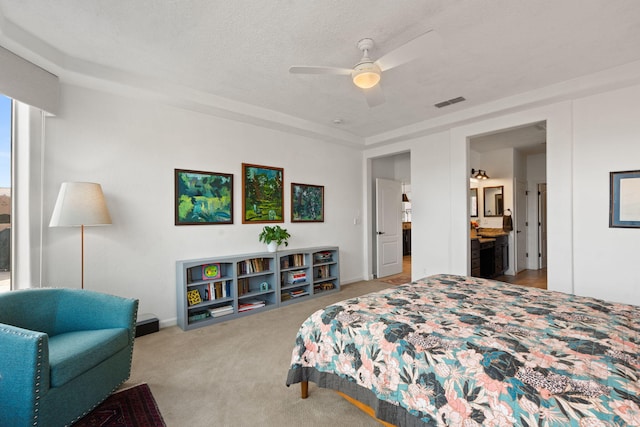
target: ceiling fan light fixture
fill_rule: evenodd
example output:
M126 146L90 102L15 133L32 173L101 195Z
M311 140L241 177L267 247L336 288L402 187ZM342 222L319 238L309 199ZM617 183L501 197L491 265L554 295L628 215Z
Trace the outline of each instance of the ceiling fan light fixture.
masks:
M356 65L352 73L352 79L354 84L358 87L362 89L368 89L374 86L379 83L380 79L381 70L375 63L371 62L364 62Z

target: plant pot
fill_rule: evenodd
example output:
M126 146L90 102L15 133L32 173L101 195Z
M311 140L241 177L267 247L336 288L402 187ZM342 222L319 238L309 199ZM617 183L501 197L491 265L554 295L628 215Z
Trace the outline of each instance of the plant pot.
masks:
M270 252L276 252L278 247L278 246L277 242L273 241L272 241L267 244L267 251Z

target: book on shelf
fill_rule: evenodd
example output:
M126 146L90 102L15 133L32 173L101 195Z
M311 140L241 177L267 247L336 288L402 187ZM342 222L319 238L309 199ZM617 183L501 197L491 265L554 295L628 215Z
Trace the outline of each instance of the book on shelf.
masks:
M289 291L281 293L281 301L286 301L291 299L309 295L309 292L304 289L297 289L295 290Z
M205 290L205 299L210 301L222 298L226 298L231 296L230 288L231 286L231 281L220 281L216 282L211 282L206 285Z
M238 291L238 295L240 296L250 292L250 282L248 278L241 278L237 280Z
M299 267L304 266L304 254L290 254L292 255L288 255L281 258L281 268Z
M238 274L242 275L247 274L257 273L269 270L269 258L253 258L248 260L239 261L237 265Z
M333 283L329 281L330 282L326 282L319 284L314 285L314 293L318 293L324 291L331 290L335 287Z
M200 311L190 314L188 317L189 322L192 322L205 319L209 317L210 317L210 313L207 311Z
M324 266L320 266L316 267L316 278L317 278L321 279L330 277L330 270L329 265L322 265Z
M299 289L297 290L291 291L290 293L292 297L298 297L306 295L309 295L309 293L303 289Z
M290 257L288 256L286 256L280 259L282 260L280 262L281 268L289 268L290 264Z
M304 270L297 270L295 271L290 271L286 273L286 283L291 284L301 283L306 281L307 277L306 276L306 271Z
M217 307L208 309L210 316L215 318L217 317L221 317L226 315L233 314L233 306L231 305L224 305L226 306Z
M261 307L263 307L267 304L264 300L252 299L246 299L239 303L238 308L238 312L242 312L254 309Z
M332 252L328 251L322 251L324 252L319 252L314 254L314 262L317 263L332 262L333 260L333 256Z

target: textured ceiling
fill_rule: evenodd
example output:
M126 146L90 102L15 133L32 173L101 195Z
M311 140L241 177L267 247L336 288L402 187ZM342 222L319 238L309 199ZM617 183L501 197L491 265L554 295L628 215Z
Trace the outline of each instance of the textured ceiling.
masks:
M103 79L197 101L200 108L231 117L287 126L358 144L378 135L500 99L640 60L640 0L407 0L399 1L377 0L272 1L244 0L225 1L195 0L0 0L0 44L70 81L86 73ZM371 109L347 76L288 74L290 65L320 65L351 68L361 57L356 45L359 39L370 36L376 43L371 55L374 59L429 30L434 30L442 40L442 47L425 53L422 58L385 72L381 82L387 102ZM463 95L468 101L437 110L433 104Z

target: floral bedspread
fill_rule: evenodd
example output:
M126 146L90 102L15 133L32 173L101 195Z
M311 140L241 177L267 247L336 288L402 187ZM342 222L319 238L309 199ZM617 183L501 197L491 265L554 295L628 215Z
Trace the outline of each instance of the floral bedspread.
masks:
M334 304L311 315L302 325L296 338L287 385L303 381L313 381L324 387L338 389L374 407L379 418L398 425L470 426L640 426L640 307L469 277L439 275Z

